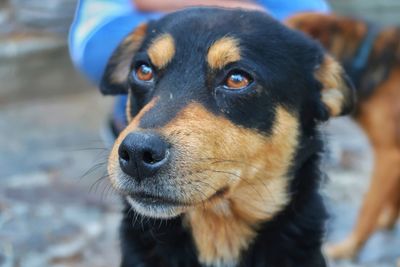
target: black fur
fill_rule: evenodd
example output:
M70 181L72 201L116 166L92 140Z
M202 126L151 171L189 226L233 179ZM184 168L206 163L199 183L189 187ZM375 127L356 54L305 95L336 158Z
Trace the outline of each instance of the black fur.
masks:
M133 114L156 96L160 98L157 105L144 115L140 122L141 129L150 129L162 126L174 118L177 113L190 102L196 101L218 116L223 116L236 124L269 136L275 120L274 110L277 105L282 105L300 118L299 146L294 161L287 173L291 180L289 190L290 202L281 212L270 221L263 223L248 250L244 252L237 267L322 267L326 265L321 252L321 241L323 236L326 213L318 189L321 175L319 169L322 144L317 128L317 122L329 119L328 111L321 101L322 84L314 78L314 71L324 59L324 52L318 45L301 34L290 30L263 13L238 10L230 10L199 8L173 13L149 25L148 35L141 47L133 57L132 67L145 56L145 52L153 37L163 32L168 32L174 37L177 48L176 53L166 69L156 72L157 82L145 89L131 81L132 101L138 105ZM129 204L125 203L124 216L121 227L122 267L195 267L200 265L190 231L186 228L181 217L165 220L146 218L131 210ZM240 40L242 55L242 61L230 65L220 71L210 71L205 60L208 48L214 41L224 36L233 36ZM220 88L221 79L233 68L244 68L254 77L254 81L247 93L233 94ZM104 87L108 84L107 75L114 70L112 65L108 67L103 83ZM121 86L128 86L128 83L119 86L115 93L121 93Z

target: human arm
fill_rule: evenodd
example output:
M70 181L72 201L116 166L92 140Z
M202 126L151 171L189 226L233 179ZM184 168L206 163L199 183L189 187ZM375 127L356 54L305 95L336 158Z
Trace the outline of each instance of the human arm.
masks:
M167 0L169 1L161 0L131 0L137 9L141 11L148 12L170 12L179 9L192 6L216 6L228 8L241 8L257 10L261 10L265 11L265 9L261 6L252 1L246 0Z

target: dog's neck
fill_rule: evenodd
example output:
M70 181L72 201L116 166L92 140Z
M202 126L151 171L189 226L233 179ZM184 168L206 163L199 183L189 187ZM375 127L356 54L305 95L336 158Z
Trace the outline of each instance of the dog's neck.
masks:
M256 223L249 218L247 218L239 211L235 209L235 204L227 200L218 204L211 209L198 208L190 212L186 216L186 221L189 226L197 249L199 261L206 266L236 266L239 258L242 251L246 249L251 241L256 236L255 229Z
M185 215L186 221L191 230L194 241L196 245L200 261L207 266L236 266L240 258L242 252L246 250L252 242L261 223L269 220L282 210L288 202L287 190L290 178L284 177L271 177L267 179L253 179L253 181L248 181L235 190L233 195L214 200L210 203L206 203L192 210Z

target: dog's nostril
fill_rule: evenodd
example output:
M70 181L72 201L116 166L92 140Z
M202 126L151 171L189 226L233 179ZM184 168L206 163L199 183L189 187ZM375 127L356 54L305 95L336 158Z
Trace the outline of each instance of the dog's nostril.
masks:
M143 156L143 161L148 164L153 164L157 162L157 161L153 156L153 154L149 151L144 151Z
M124 149L122 149L118 152L120 152L119 155L120 158L126 161L129 161L130 159L130 157L128 151Z
M152 151L148 150L147 150L143 152L142 158L143 162L144 162L148 164L154 164L163 160L165 156L166 155L157 154Z

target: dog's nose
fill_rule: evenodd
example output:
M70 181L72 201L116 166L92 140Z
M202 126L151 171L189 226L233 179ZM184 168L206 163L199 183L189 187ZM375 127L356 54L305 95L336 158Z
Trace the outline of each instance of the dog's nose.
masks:
M119 152L119 161L122 171L134 178L141 179L153 176L167 161L169 152L167 143L159 135L152 133L145 133L139 132L127 135L119 147L118 154Z

